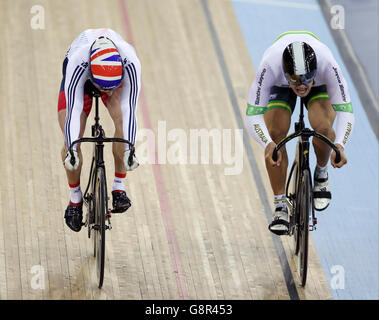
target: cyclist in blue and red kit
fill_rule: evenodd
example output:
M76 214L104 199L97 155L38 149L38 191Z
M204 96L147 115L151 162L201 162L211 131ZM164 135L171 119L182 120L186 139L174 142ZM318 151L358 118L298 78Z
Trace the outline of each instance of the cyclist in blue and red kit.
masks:
M82 206L83 202L80 181L80 176L83 159L79 144L74 146L74 165L70 163L71 158L68 148L73 141L83 136L87 118L91 110L92 104L93 92L97 90L101 92L101 98L109 113L115 125L115 137L123 138L135 144L137 130L136 112L141 80L141 65L134 48L129 44L117 33L110 29L88 29L81 33L72 43L63 62L63 77L60 90L58 105L58 120L65 139L65 143L62 150L62 159L65 168L70 189L70 200L64 216L67 225L76 232L80 231L82 226ZM132 204L125 191L125 184L126 172L135 169L139 165L135 155L130 166L128 162L130 150L128 145L121 143L113 143L112 148L115 167L115 175L112 190L112 196L113 212L125 212Z

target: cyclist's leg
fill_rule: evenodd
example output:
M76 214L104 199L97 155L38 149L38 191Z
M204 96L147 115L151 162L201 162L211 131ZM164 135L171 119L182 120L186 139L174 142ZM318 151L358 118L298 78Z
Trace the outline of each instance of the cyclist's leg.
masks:
M309 96L309 100L305 102L308 110L308 116L311 127L317 132L327 137L332 141L336 140L335 139L335 132L333 128L333 124L335 119L335 112L327 95L325 86L320 86L312 89ZM312 141L316 156L318 165L324 167L327 165L331 149L328 145L324 143L320 140L315 137Z
M66 224L74 231L79 232L82 226L82 193L80 187L80 174L83 161L80 145L77 145L76 148L80 162L77 170L73 171L66 170L67 179L70 187L70 201L65 211L65 215L64 216ZM66 112L67 106L64 88L65 84L65 74L68 61L67 57L64 61L62 71L63 75L58 102L58 122L63 134L66 120ZM80 124L79 137L82 137L84 133L86 122L92 103L92 98L85 95L84 93L83 106L83 111L80 115ZM65 142L61 152L61 153L63 163L67 150L66 144Z
M82 225L82 192L80 186L80 176L83 160L80 145L77 145L77 150L80 161L78 169L74 171L72 171L65 169L68 183L70 188L70 201L65 211L65 221L68 227L72 230L76 232L80 232ZM66 109L58 111L58 120L63 134L65 125L66 113ZM80 122L80 137L83 137L87 115L82 111ZM65 141L61 150L62 162L63 162L67 152L66 145Z
M118 143L114 142L112 145L112 149L114 158L115 170L115 176L112 188L112 202L113 208L112 212L121 213L127 210L131 205L130 199L126 195L124 183L126 176L126 169L124 163L125 143ZM106 96L102 96L102 99L107 108L114 123L115 129L114 137L120 138L124 138L123 127L123 115L121 107L121 99L122 87L121 87L114 90Z
M285 187L288 162L288 158L285 146L280 151L282 154L282 161L280 167L273 167L266 158L266 166L274 196L274 210L273 219L269 226L269 230L278 235L286 234L289 228L288 221L288 213L285 200ZM290 111L279 108L277 109L272 109L265 112L264 119L270 136L276 144L286 136L290 125Z
M121 96L122 88L117 88L107 95L106 100L103 96L103 101L106 105L110 116L114 123L115 128L114 137L119 138L124 138L123 129L123 117L121 107ZM125 148L125 143L112 143L112 150L114 158L115 170L118 173L123 174L127 173L124 164L123 159Z
M272 140L277 144L287 135L291 121L291 116L296 104L296 96L290 88L273 87L270 92L270 96L271 98L267 106L267 109L264 115L264 119L269 133ZM282 162L280 167L272 167L266 160L266 166L272 189L275 195L280 195L285 193L285 186L288 163L288 158L285 146L281 149L282 155Z
M335 112L327 95L325 86L320 86L311 91L309 101L305 103L307 104L309 121L312 128L319 133L327 137L333 142L335 139L335 132L333 128L333 124L335 117ZM327 166L331 148L320 140L314 137L312 141L317 160L317 165L315 169L313 195L315 209L320 211L326 209L330 202L331 196L327 171Z
M290 121L291 117L290 113L286 110L278 108L279 109L273 109L266 111L264 117L267 128L271 138L277 145L287 135L290 125ZM282 157L282 161L280 167L273 167L266 160L266 166L270 181L271 185L274 195L279 195L285 193L285 188L286 178L288 163L288 158L285 146L281 149Z
M270 92L270 99L264 117L265 123L271 138L277 144L287 135L291 121L291 115L294 109L296 102L296 96L290 88L273 87ZM288 162L288 157L285 147L278 151L282 153L282 161L280 167L273 167L266 159L266 166L274 196L274 205L275 209L272 222L269 225L269 230L278 235L288 234L287 233L289 229L288 214L285 197L285 187Z

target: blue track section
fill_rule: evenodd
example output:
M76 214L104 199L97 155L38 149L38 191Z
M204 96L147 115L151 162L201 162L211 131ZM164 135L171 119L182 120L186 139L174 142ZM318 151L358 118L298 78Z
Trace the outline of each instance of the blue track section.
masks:
M312 0L305 1L231 0L248 48L254 67L257 68L264 52L279 34L291 30L307 30L313 32L331 49L347 80L355 114L355 128L345 151L349 163L341 169L334 169L329 165L329 174L333 199L328 209L322 212L316 213L318 218L318 229L311 234L332 294L334 299L379 299L379 246L378 197L379 193L378 182L378 144L351 78L340 56L329 30L329 22L325 20L317 2ZM288 146L289 158L293 159L295 141ZM298 105L292 117L292 122L298 119ZM313 154L310 165L315 166L316 160ZM250 75L253 82L254 75ZM292 125L290 131L294 131Z

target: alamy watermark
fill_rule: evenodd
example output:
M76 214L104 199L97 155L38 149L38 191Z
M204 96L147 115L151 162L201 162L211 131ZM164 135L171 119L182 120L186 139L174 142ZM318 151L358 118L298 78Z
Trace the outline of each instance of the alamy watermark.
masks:
M44 290L45 288L45 271L43 266L39 265L35 265L31 267L30 273L34 275L32 276L31 281L31 288L35 290Z
M343 266L339 265L333 265L330 270L333 275L331 279L330 285L333 290L341 290L345 289L345 271Z
M344 29L345 27L345 14L344 7L341 5L335 5L331 6L330 12L332 15L332 17L330 23L332 29Z
M30 25L33 30L36 30L41 29L41 30L45 29L45 11L43 6L39 5L34 5L33 7L32 5L30 12L32 15L32 17L30 21Z
M224 165L224 175L237 175L241 173L243 169L243 129L220 129L216 128L208 129L202 128L185 130L181 128L175 128L167 130L166 121L158 121L157 133L150 129L143 128L139 130L137 135L136 152L140 164L177 164L192 165L199 164L204 165L208 164L217 165Z

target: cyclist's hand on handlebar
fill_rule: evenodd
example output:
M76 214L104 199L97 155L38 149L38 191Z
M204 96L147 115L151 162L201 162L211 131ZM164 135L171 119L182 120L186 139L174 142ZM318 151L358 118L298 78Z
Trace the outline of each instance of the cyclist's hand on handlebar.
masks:
M138 167L139 165L138 161L136 157L135 152L131 158L130 159L130 154L131 150L126 150L124 154L124 163L126 170L127 171L131 171Z
M331 165L335 168L340 168L346 164L347 163L347 159L344 153L344 149L340 144L336 144L336 145L340 152L341 159L339 163L335 163L336 153L335 151L332 152L331 157Z
M276 145L274 142L270 142L266 148L265 151L265 159L267 164L273 167L281 166L280 165L280 164L282 160L282 154L280 150L277 153L278 157L276 163L272 158L273 152L276 147Z
M73 153L74 157L72 158L70 153L68 150L67 152L63 163L65 168L70 171L74 171L78 169L80 160L79 159L77 151L74 150Z

